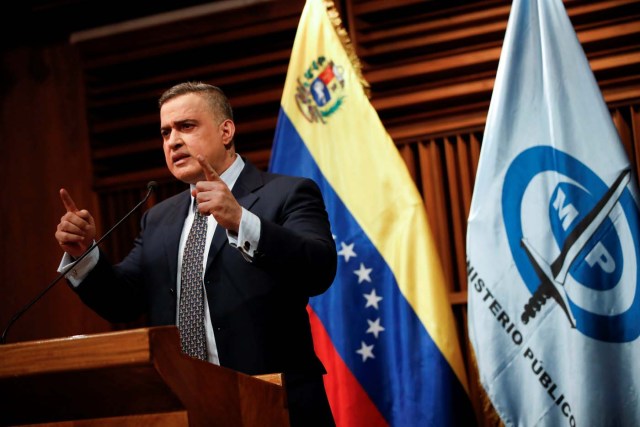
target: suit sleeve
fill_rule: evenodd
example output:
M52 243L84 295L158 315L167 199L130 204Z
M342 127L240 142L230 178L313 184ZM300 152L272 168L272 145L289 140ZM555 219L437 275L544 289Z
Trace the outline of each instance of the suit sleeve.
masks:
M332 236L328 217L321 193L316 183L308 178L294 181L293 187L288 191L281 190L285 196L274 221L261 217L261 233L259 245L254 259L257 264L274 272L295 291L311 297L320 294L329 288L336 274L337 262L336 246Z
M115 267L107 260L106 254L101 251L98 263L85 279L74 290L85 304L91 308L102 317L111 322L127 322L136 320L140 315L146 311L146 305L143 293L143 273L141 268L140 257L142 241L142 236L148 212L145 212L141 222L143 231L134 243L134 247L127 257Z

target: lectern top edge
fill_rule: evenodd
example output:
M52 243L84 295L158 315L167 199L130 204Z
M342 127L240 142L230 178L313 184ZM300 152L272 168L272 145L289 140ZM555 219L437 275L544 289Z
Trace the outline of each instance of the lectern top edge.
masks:
M175 327L168 326L157 328L144 328L122 331L50 339L2 345L0 356L0 379L10 376L39 374L82 369L103 368L107 366L117 366L127 364L142 364L151 362L150 341L151 334L176 334ZM89 353L93 357L86 357Z

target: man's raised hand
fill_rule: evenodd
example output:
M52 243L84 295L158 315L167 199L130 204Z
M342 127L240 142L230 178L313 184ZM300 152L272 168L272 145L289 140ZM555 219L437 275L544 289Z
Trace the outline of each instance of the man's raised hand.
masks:
M232 232L237 233L239 229L242 212L242 208L237 201L226 184L220 177L211 164L201 155L197 155L197 159L201 166L205 175L206 181L200 181L196 183L196 187L192 194L196 199L198 203L198 209L203 214L209 214L213 215L219 225Z
M96 234L96 229L94 220L91 214L86 210L79 210L67 190L63 188L60 191L60 196L66 212L61 218L54 236L63 250L73 257L76 258L83 254L94 241Z

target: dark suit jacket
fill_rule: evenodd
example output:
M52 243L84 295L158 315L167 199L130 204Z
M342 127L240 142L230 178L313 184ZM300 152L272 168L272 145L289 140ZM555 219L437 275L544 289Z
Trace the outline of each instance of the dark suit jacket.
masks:
M325 371L314 351L306 307L309 297L324 292L332 282L336 271L337 255L322 197L316 184L308 179L284 176L261 172L245 159L245 166L233 188L233 193L241 205L258 216L261 222L261 233L258 247L252 263L247 262L238 250L229 246L224 228L217 226L208 257L205 279L210 312L221 365L252 375L277 372L288 374L290 379L321 376ZM118 265L112 266L102 253L98 264L76 290L84 302L111 322L128 322L145 313L151 326L176 324L176 282L179 239L190 203L190 192L185 191L158 204L144 214L141 223L141 231L130 254Z

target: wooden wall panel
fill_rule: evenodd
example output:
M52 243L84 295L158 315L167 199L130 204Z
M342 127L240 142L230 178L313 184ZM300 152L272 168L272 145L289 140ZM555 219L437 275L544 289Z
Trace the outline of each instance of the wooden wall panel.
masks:
M443 153L442 146L434 140L418 141L419 156L421 171L422 193L430 225L443 266L447 289L451 292L454 290L455 277L452 253L453 247L449 234L451 227L450 219L445 209L440 208L447 206L447 199L442 162Z
M97 213L95 193L91 191L92 174L90 161L87 130L84 120L84 102L79 59L74 49L68 46L22 47L2 52L0 88L0 123L3 154L0 158L0 170L2 174L0 221L0 323L3 330L12 316L43 290L56 276L62 252L54 238L57 223L64 212L58 193L59 188L66 187L72 194L79 208L87 208ZM111 326L84 306L63 280L19 319L8 333L7 341L12 342L65 336L109 330Z

